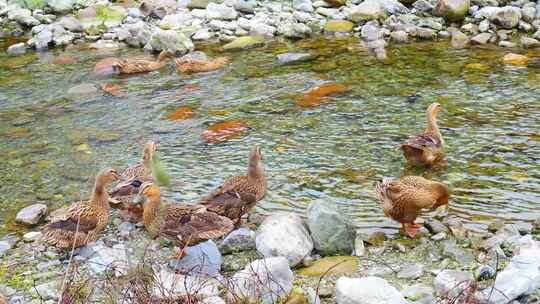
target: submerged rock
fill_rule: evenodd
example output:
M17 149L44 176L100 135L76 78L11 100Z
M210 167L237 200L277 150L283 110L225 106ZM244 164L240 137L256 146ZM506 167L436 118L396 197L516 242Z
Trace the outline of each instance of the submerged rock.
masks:
M247 265L243 270L235 274L231 279L228 288L228 297L232 302L236 302L235 299L246 299L251 303L253 302L267 304L275 303L281 298L287 295L292 288L293 284L294 274L290 268L287 260L283 257L273 257L264 259L256 260Z
M266 257L271 257L280 256L285 257L291 266L299 264L304 258L310 254L313 249L313 242L302 220L298 215L290 213L279 213L270 215L266 218L257 231L256 242L257 250Z
M225 50L230 50L247 49L257 47L264 45L264 38L260 36L242 36L244 37L239 37L235 39L229 43L223 46L224 51Z
M350 278L346 277L340 277L336 283L336 303L341 304L406 304L407 302L395 287L391 285L384 279L376 277Z
M359 264L358 258L349 256L334 256L330 257L326 257L313 262L310 266L303 268L298 271L298 274L306 276L320 277L324 275L337 275L352 274L357 272Z
M292 63L309 61L315 58L309 53L284 53L282 54L277 55L277 58L278 64L288 64Z
M307 210L307 224L312 236L315 249L323 255L333 255L337 254L348 255L353 251L356 232L354 226L338 208L336 204L320 200L312 203Z
M325 24L324 28L325 32L329 33L333 33L342 32L344 33L353 31L354 24L352 22L344 20L330 20Z
M48 210L47 206L43 204L34 204L21 209L17 214L15 220L20 223L28 225L34 225L38 223L46 214Z
M519 66L526 66L528 63L529 59L527 56L518 54L511 53L507 53L503 58L503 63L505 64Z

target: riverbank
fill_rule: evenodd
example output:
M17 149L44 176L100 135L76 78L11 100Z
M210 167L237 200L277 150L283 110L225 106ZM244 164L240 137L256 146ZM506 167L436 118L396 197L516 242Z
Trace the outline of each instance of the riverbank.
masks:
M31 231L21 237L11 234L0 239L0 292L9 298L9 303L56 303L64 289L64 297L80 298L81 303L141 303L141 297L159 298L162 304L182 297L206 303L223 303L224 299L237 303L244 298L253 302L274 303L480 303L537 303L540 299L540 241L540 221L530 224L506 224L501 221L494 222L485 233L471 232L455 217L426 218L422 232L413 240L399 235L388 235L379 231L368 234L358 233L335 205L315 200L308 209L304 220L295 214L279 212L263 217L255 215L252 221L232 232L222 240L211 241L189 248L187 257L179 262L167 260L173 249L168 243L151 240L140 225L125 221L114 211L110 226L97 242L76 250L73 257L39 243L41 224L29 226ZM21 212L19 219L31 223L42 223L46 213L42 205Z
M505 48L535 48L540 46L540 10L534 1L486 1L452 0L430 1L426 0L410 1L384 0L326 1L297 0L289 2L230 0L221 3L204 0L123 2L111 3L107 1L43 0L21 2L23 6L0 0L0 36L23 36L29 40L9 47L8 52L12 54L22 54L29 48L44 50L54 47L66 47L73 44L90 43L94 49L114 49L126 46L141 48L151 52L158 52L165 49L171 50L180 55L194 50L194 42L222 42L224 50L254 47L263 43L266 39L278 36L297 39L320 35L341 36L354 35L362 38L366 46L377 58L386 59L385 46L389 43L405 43L416 40L451 39L453 48L463 48L470 45L495 44Z

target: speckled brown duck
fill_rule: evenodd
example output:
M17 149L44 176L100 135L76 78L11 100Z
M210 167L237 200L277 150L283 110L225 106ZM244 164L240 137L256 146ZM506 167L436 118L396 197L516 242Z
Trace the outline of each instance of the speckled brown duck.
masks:
M208 212L204 206L200 205L172 204L161 204L160 188L153 183L147 182L141 186L139 193L134 202L136 204L142 203L144 211L143 214L143 222L146 229L153 238L162 237L169 240L182 249L176 253L170 258L182 258L186 253L187 246L192 246L210 239L222 237L232 231L234 227L233 223L229 218L218 215L212 212Z
M174 53L169 51L162 51L158 57L155 61L140 59L121 59L113 63L112 65L115 70L121 74L128 74L145 73L153 71L158 70L166 66L170 59L174 58Z
M132 222L139 222L142 218L142 207L132 204L133 197L139 192L139 189L142 184L147 181L153 181L152 170L151 165L154 153L157 149L157 143L150 141L144 145L142 162L129 167L122 172L121 179L119 183L113 187L109 193L110 197L110 202L115 208L120 209L121 216L125 219Z
M210 211L229 218L235 222L235 226L241 225L241 217L246 214L265 196L267 189L267 180L265 174L262 154L260 146L255 146L250 153L248 166L247 175L237 176L228 179L219 187L213 191L207 196L201 199L199 203L205 206Z
M195 58L180 58L175 60L176 68L178 72L186 74L193 73L214 71L230 63L230 59L227 57L218 57L211 60L203 60Z
M401 146L405 157L410 165L421 165L430 166L440 161L444 158L444 141L439 129L437 122L437 114L443 109L439 103L433 103L428 108L426 112L427 116L427 126L424 133L410 138L409 141Z
M404 231L409 236L413 238L417 233L420 227L415 222L416 219L421 209L435 209L440 206L448 204L450 195L450 191L447 185L439 182L429 180L419 176L407 176L395 181L385 177L382 182L377 183L376 189L384 214L392 219L401 223Z
M46 244L67 250L83 246L90 242L97 240L99 234L106 226L108 221L109 203L109 197L106 190L106 186L120 177L114 169L105 169L96 176L92 197L88 203L80 202L72 204L66 211L56 216L51 221L45 228L42 240Z

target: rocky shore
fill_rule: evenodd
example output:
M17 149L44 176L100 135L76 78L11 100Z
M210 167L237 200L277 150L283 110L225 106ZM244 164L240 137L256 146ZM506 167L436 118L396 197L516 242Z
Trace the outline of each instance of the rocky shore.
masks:
M33 205L21 210L16 220L30 230L23 235L8 235L0 238L0 294L4 295L9 303L57 303L62 293L74 301L65 303L142 303L141 296L151 297L155 303L171 303L175 299L184 299L188 303L370 303L538 303L540 296L540 222L511 224L496 220L485 233L467 230L458 219L448 215L426 220L422 232L414 239L378 231L368 234L357 231L335 205L322 201L313 201L303 218L293 213L274 213L264 217L255 215L253 219L221 240L211 241L189 248L187 257L179 261L168 259L173 249L170 244L149 239L141 225L123 221L115 211L108 229L97 242L75 251L73 255L44 246L39 242L41 225L46 221L48 211L44 205Z
M153 52L169 49L180 55L194 50L194 42L219 41L225 43L223 49L237 49L253 47L263 44L266 39L279 36L294 39L299 39L321 34L338 36L347 35L359 36L378 58L386 58L385 46L388 42L405 43L416 40L450 39L452 47L459 48L490 43L507 48L534 48L540 46L540 5L533 1L521 0L514 1L498 0L354 0L350 1L338 0L294 0L290 2L243 0L227 0L220 2L205 0L146 0L140 3L114 3L104 0L54 0L12 1L0 0L0 36L25 36L27 41L12 45L7 52L11 54L22 54L29 48L44 50L53 47L65 47L73 44L90 43L90 47L98 49L114 49L126 46L141 48Z

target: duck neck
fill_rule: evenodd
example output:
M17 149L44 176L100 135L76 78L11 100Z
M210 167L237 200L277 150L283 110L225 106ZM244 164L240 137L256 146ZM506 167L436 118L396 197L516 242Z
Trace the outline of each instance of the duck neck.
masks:
M96 179L90 203L92 206L105 210L109 210L110 207L108 202L109 198L107 191L105 189L105 183L102 179L98 177Z
M437 116L435 112L429 111L427 113L427 122L426 133L430 133L435 135L436 136L442 141L442 136L439 129L437 121Z
M248 168L248 181L253 182L259 182L265 179L265 176L263 166L261 162L259 161L250 161Z
M159 209L161 204L160 201L160 196L151 196L153 197L148 197L148 201L145 204L143 210L143 220L145 227L149 227L153 222Z

